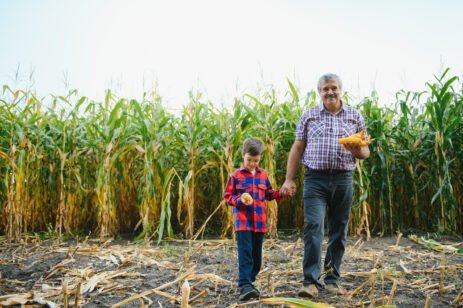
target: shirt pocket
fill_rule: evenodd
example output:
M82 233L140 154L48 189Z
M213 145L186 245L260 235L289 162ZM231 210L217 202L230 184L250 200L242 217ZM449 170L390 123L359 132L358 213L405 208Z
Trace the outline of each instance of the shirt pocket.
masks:
M259 184L257 185L258 193L258 197L260 201L265 202L265 195L267 188L268 187L264 184Z
M246 183L246 181L242 180L240 180L236 185L236 190L241 194L248 191L250 187L250 183Z
M347 137L353 134L358 133L357 128L357 122L353 120L344 120L342 124L341 134L343 135L339 136L340 137Z
M308 139L316 139L324 135L326 127L325 128L325 123L321 121L314 121L308 126L308 130L307 135Z

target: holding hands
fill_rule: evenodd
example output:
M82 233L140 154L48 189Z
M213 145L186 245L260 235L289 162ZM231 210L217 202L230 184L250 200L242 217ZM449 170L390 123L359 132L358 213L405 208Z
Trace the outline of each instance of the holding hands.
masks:
M283 185L280 189L279 191L280 197L283 197L283 199L287 199L288 197L292 197L295 195L296 191L296 185L294 180L286 180ZM248 193L245 193L241 194L241 200L244 205L252 205L254 201L250 194Z
M296 191L296 184L294 180L290 179L286 179L280 189L280 194L284 197L292 197L295 195Z

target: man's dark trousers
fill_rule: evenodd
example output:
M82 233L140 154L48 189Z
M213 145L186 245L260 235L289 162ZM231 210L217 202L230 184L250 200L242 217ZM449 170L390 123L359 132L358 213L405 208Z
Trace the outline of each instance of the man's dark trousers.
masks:
M304 285L308 285L313 283L320 284L322 243L324 235L324 229L325 211L327 212L328 224L328 234L329 238L324 265L325 274L324 279L325 284L332 284L336 283L340 276L340 269L343 255L345 250L348 227L349 217L352 201L352 171L333 170L329 171L314 170L306 168L304 179L304 254L303 263Z

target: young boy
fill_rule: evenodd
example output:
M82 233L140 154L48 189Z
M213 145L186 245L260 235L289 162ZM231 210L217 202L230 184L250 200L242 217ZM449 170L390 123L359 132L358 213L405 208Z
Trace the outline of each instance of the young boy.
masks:
M232 173L227 184L224 197L228 205L233 206L234 226L238 248L238 258L239 274L238 285L240 289L240 295L239 299L243 301L253 298L258 298L260 294L256 287L252 284L260 270L262 262L262 246L265 232L267 232L266 215L266 205L265 200L281 199L280 195L278 190L273 190L267 175L266 171L258 166L264 149L264 145L258 138L250 138L244 141L242 153L243 161L243 166Z

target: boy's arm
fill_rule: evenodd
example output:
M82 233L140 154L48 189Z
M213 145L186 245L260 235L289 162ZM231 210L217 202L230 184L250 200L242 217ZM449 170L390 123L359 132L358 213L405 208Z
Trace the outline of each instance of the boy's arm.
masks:
M269 189L266 193L266 200L270 201L271 200L282 200L283 198L283 197L280 193L278 189L277 190Z
M273 190L272 186L268 178L267 178L266 182L267 186L267 189L265 193L265 199L269 201L272 200L276 199L279 200L283 199L283 197L280 193L278 189L277 190Z
M228 205L233 206L235 207L243 204L242 199L241 201L241 196L236 193L236 189L234 187L234 179L231 175L226 186L224 197L225 200Z

